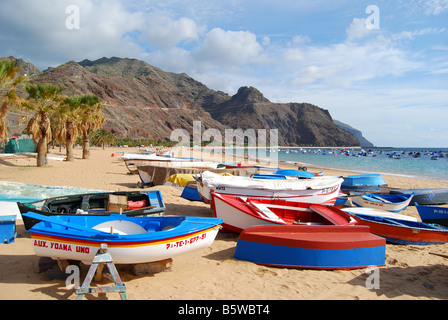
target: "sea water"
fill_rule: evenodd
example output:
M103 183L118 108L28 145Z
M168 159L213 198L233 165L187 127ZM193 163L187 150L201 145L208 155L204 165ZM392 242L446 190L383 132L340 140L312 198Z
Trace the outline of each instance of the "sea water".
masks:
M14 182L6 181L0 181L0 201L12 201L14 202L22 199L24 202L35 201L46 198L75 194L92 193L106 192L108 191L97 190L93 189L81 188L66 186L47 186Z
M277 157L279 161L286 161L292 163L298 163L302 166L309 167L318 167L324 169L333 169L351 172L364 173L375 173L427 179L444 181L448 182L448 148L401 148L403 149L389 148L354 149L328 148L274 148L266 152L267 157L273 158Z

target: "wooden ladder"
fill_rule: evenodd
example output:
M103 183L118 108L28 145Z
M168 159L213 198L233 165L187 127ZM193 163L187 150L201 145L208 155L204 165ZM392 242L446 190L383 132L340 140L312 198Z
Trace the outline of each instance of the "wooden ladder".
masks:
M76 300L82 300L87 293L97 293L118 292L122 300L128 300L126 290L126 286L121 280L113 261L112 257L107 250L107 244L101 244L101 247L98 251L93 260L89 270L83 283L76 291L77 295ZM104 264L106 264L109 270L111 277L115 284L115 286L91 287L90 286L91 281L95 276L95 280L100 280L102 275Z

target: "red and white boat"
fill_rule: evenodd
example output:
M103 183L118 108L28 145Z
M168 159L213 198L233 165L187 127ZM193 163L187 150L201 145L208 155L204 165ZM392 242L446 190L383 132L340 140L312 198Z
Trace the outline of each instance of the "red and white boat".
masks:
M281 199L296 202L300 202L327 205L334 205L339 193L343 179L339 177L327 176L320 176L307 179L288 179L284 180L268 179L260 179L238 176L222 176L209 171L206 171L194 177L198 182L198 191L205 203L211 203L211 193L215 192L223 194L253 198Z
M240 232L247 228L258 225L351 225L356 224L356 220L349 214L341 210L331 206L325 206L317 204L313 204L297 202L292 202L279 199L271 199L249 198L216 193L212 193L212 207L215 217L221 218L224 221L222 225L225 229L236 232Z

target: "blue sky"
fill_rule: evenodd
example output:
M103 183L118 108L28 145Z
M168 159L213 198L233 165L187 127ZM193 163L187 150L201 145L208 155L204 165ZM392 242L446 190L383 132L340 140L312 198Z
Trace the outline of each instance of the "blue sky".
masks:
M0 6L0 56L13 56L29 60L42 70L72 60L95 59L115 56L141 59L164 70L179 73L184 72L213 89L233 94L242 86L254 86L273 102L307 102L329 110L333 117L362 131L365 137L377 146L414 147L448 147L448 0L369 1L351 0L330 1L326 0L303 1L297 0L150 0L130 1L110 0L106 1L90 0L2 0ZM79 24L74 28L67 28L67 20L75 17L73 11L65 12L70 4L79 9ZM365 10L374 4L375 11Z

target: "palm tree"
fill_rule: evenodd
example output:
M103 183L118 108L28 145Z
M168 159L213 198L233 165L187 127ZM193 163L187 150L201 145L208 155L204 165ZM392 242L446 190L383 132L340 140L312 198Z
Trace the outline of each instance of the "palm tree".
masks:
M107 144L112 144L114 143L116 139L116 135L115 134L104 129L100 129L98 130L97 130L92 138L92 143L96 145L101 145L104 151L106 143Z
M90 137L93 132L103 126L105 122L105 118L101 111L103 108L102 102L97 96L93 95L85 95L81 97L81 105L80 124L80 128L83 138L83 159L90 159Z
M63 124L61 128L63 132L60 133L60 136L65 138L66 150L66 161L74 161L73 146L74 142L75 142L79 132L78 128L79 128L80 109L81 103L81 97L66 97L63 101L59 108L62 119Z
M47 141L50 141L52 136L50 125L50 117L58 106L59 106L62 100L61 93L65 88L56 86L51 84L36 84L34 85L28 85L24 88L28 94L28 102L23 105L23 107L30 111L34 112L34 115L28 123L27 130L28 134L32 134L34 141L38 143L37 152L37 167L46 166L47 162Z
M15 105L20 106L24 101L25 100L16 94L16 89L19 84L25 81L25 78L21 76L17 76L17 72L19 71L20 67L16 67L16 62L12 59L1 59L0 62L0 130L0 146L3 145L7 138L7 132L6 117L8 113L10 105Z

